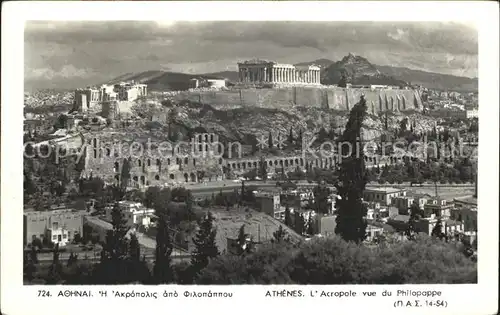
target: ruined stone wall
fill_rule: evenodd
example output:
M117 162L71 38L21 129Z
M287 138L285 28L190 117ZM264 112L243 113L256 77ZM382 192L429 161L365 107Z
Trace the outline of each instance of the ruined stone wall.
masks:
M229 104L236 106L260 107L273 108L286 108L295 105L327 108L339 110L350 110L359 100L363 93L367 102L369 113L376 114L381 111L392 111L401 112L414 109L418 110L422 110L422 102L418 92L411 90L368 89L354 88L343 88L333 87L329 88L299 87L289 87L287 88L249 89L226 91L212 91L180 92L173 97L177 100L187 100L209 104L216 106L225 106Z
M294 103L297 105L311 107L326 107L326 104L324 104L325 98L324 100L324 95L326 91L322 89L305 87L294 87Z

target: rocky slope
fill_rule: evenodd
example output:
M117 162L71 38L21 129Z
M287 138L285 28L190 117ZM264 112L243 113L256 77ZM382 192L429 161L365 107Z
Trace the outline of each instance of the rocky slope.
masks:
M345 75L349 82L354 85L366 85L370 84L381 85L405 85L407 84L403 81L387 75L379 71L376 66L372 64L365 58L348 53L349 54L339 61L332 64L325 69L322 74L321 83L330 85L339 83L343 75Z
M318 132L323 126L327 131L332 128L342 130L348 119L348 114L321 108L294 107L285 111L263 108L235 108L224 110L218 110L208 105L189 104L175 107L175 121L184 134L188 130L203 130L216 133L224 139L231 141L240 141L244 142L251 137L263 134L267 136L270 131L274 134L280 133L287 138L291 128L296 136L301 129L311 132ZM388 118L388 127L392 129L396 128L404 117L417 122L416 131L429 130L434 126L434 119L418 114L413 114L406 116L399 114L391 114ZM383 123L381 118L369 114L364 123L363 133L365 140L371 140L379 137L383 131Z

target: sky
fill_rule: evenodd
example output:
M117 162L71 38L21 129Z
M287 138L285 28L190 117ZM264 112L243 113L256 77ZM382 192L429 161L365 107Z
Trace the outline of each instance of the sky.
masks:
M298 63L324 58L336 61L351 52L364 57L375 65L389 65L433 72L471 77L477 77L478 51L478 33L473 26L460 23L415 22L411 23L391 22L302 22L292 21L258 22L230 21L208 22L188 22L98 21L78 22L30 21L25 24L24 50L25 60L25 85L39 88L54 87L71 88L104 82L125 73L158 70L199 74L230 70L237 71L237 62L254 58L272 60L282 63Z

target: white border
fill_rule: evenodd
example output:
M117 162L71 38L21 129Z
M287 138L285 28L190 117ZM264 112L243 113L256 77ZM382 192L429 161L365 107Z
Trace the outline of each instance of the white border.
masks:
M170 312L179 309L184 314L205 312L271 313L274 306L288 314L319 313L334 313L382 312L398 314L402 312L456 314L497 314L498 278L498 121L499 108L498 49L498 5L492 2L375 2L184 2L161 3L157 2L7 2L2 5L2 106L1 207L1 310L3 314L77 314L102 313L111 310L115 312ZM128 299L75 299L61 298L41 299L36 297L36 287L22 287L22 255L21 251L22 227L22 153L23 63L23 25L26 20L261 20L310 21L314 20L401 21L451 21L474 22L479 30L479 98L481 106L480 114L479 181L479 285L453 285L405 286L405 289L425 288L442 290L450 304L445 308L395 309L388 301L381 298L333 299L285 298L264 298L265 288L257 286L221 287L217 289L232 292L236 296L230 299L189 299L181 298L168 300ZM337 290L355 289L359 292L363 287L381 292L384 286L337 286ZM181 296L186 287L176 287ZM215 290L215 285L202 288ZM335 286L329 286L329 290L335 290ZM282 285L273 289L283 289ZM160 291L158 287L149 289Z

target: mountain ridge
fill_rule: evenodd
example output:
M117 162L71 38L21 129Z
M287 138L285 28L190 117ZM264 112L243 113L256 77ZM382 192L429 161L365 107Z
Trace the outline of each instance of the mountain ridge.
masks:
M366 85L373 84L396 85L404 85L408 84L417 85L421 85L427 88L442 90L451 90L465 92L472 92L478 90L478 82L477 78L471 78L439 73L430 72L402 67L397 67L385 65L376 65L371 63L364 57L355 55L350 53L337 62L326 58L317 59L312 61L298 63L295 65L310 65L315 64L321 67L321 80L323 84L338 84L341 78L343 73L346 74L353 85ZM132 80L148 84L151 90L184 90L189 88L189 79L201 77L208 78L226 79L231 82L238 81L238 72L234 71L225 71L197 74L192 74L154 70L135 73L128 73L112 79L107 82L114 83L123 80Z

